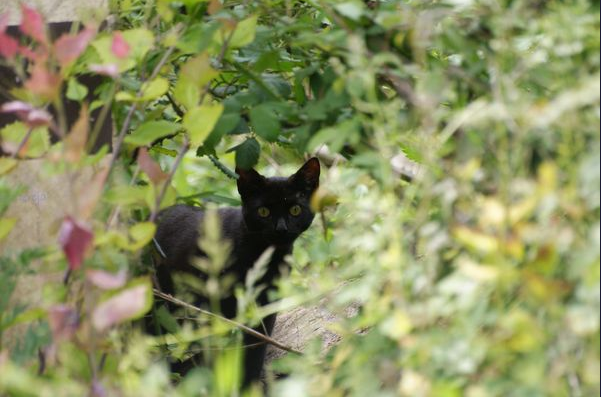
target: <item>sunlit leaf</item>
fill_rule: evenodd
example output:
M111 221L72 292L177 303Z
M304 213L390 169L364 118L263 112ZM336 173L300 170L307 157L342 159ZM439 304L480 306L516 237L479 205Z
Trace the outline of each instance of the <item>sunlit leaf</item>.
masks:
M186 129L190 136L191 145L194 147L199 146L210 133L213 129L219 119L223 110L223 104L215 104L213 105L203 105L195 107L189 110L184 116L182 124Z
M48 131L46 127L37 127L32 129L29 137L18 154L21 157L38 157L47 152L50 146ZM1 143L4 151L8 153L14 153L23 141L31 128L20 122L16 122L6 126L0 130Z
M115 99L119 101L132 101L137 102L153 100L166 93L169 87L169 83L165 78L158 77L152 81L144 84L141 89L141 94L142 95L138 96L126 91L122 91L116 94Z
M88 88L84 85L78 82L74 77L68 80L67 86L66 97L69 99L76 101L80 101L86 97L88 93Z
M152 222L143 222L133 225L129 230L129 234L132 240L130 247L131 250L137 250L148 244L154 236L156 231L156 225Z
M149 121L144 123L137 128L123 140L127 143L138 146L144 146L149 145L158 139L172 134L180 128L179 124L174 123L163 120L157 121Z
M253 42L255 38L258 17L254 15L239 22L237 25L229 43L230 48L237 48L245 46Z

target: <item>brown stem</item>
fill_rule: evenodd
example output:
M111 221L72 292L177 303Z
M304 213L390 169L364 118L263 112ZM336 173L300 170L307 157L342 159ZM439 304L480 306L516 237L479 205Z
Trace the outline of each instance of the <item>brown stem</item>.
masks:
M109 170L106 177L108 177L114 166L119 155L119 152L126 134L129 128L133 114L137 108L139 104L138 102L134 102L129 110L127 114L124 122L117 138L113 151L113 155L110 162L109 166ZM150 77L145 81L150 81L154 79L158 74L167 61L172 52L174 51L175 47L171 45L163 55L161 59L152 72ZM141 97L142 93L142 88L140 88L136 95L137 98Z
M26 144L30 137L34 127L30 127L27 132L23 138L20 142L15 151L12 153L11 158L15 159Z
M282 344L274 339L238 322L206 310L197 307L176 298L171 295L163 293L156 289L153 289L154 295L175 304L200 313L220 320L238 328L244 332L257 338L282 350L299 355L303 355L304 353Z

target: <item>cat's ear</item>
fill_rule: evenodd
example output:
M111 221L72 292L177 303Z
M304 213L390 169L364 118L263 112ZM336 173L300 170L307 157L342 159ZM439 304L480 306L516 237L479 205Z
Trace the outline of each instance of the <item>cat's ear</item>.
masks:
M305 190L312 192L312 191L316 190L319 185L320 167L319 161L315 156L306 162L297 172L290 177L291 181Z
M237 185L239 194L242 198L247 197L255 192L259 190L264 186L265 178L252 168L247 170L242 168L236 167L235 172L240 176L237 180Z

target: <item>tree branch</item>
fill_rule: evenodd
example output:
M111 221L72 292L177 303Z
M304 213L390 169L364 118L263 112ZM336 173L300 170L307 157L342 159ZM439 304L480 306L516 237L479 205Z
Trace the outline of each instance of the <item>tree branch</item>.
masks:
M153 289L154 295L177 305L220 320L234 326L242 331L278 348L285 351L299 355L303 355L303 353L290 347L284 345L270 337L259 332L243 324L206 310L200 308L178 299L168 294L166 294L156 289Z

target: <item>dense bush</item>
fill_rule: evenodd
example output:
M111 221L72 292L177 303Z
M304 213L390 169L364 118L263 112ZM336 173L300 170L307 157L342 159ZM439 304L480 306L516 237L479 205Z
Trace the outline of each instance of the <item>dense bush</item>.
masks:
M322 213L296 245L290 274L279 282L279 301L267 308L254 308L251 293L236 289L245 308L238 321L247 322L269 312L320 302L339 319L327 326L343 338L324 353L319 339L310 343L302 356L288 355L272 366L290 377L269 381L274 396L587 396L599 394L599 87L599 3L583 1L259 1L126 0L112 2L109 22L98 32L99 20L85 19L83 28L50 42L38 13L24 6L21 43L8 34L0 18L0 60L20 75L25 86L9 91L14 101L2 107L22 120L1 129L0 215L28 188L7 182L23 158L42 156L45 175L63 175L73 194L62 213L54 214L58 243L23 251L5 250L1 253L0 392L9 395L236 395L238 352L225 343L235 343L237 333L220 320L199 315L199 328L182 327L170 341L143 335L135 321L151 306L150 258L142 253L152 237L157 210L178 201L208 206L238 204L233 169L235 163L280 175L297 168L305 153L319 154L325 169L314 205ZM173 356L181 356L191 340L200 338L214 354L214 367L199 369L178 382L171 382L164 355L166 341ZM47 282L41 304L14 305L19 278L30 272L44 277L59 270L68 273L67 282ZM66 124L60 92L82 104L87 93L78 80L89 73L107 76L72 127ZM87 122L92 109L111 110L116 124L113 151L87 155L102 121ZM7 215L0 219L0 239L5 238L20 220ZM80 191L67 181L89 170L91 183ZM217 249L209 257L218 264L224 255ZM348 306L359 307L356 315L346 316Z

